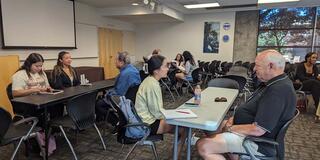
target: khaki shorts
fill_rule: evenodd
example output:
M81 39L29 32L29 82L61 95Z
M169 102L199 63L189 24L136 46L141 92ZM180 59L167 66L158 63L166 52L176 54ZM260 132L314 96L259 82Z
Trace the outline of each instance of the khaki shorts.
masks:
M237 133L231 132L225 132L221 134L225 140L226 142L228 152L233 153L247 153L245 149L242 145L243 141L245 137L245 136L242 135ZM248 148L255 154L253 155L263 156L263 154L259 153L258 150L258 145L255 143L251 141L248 141L250 147Z

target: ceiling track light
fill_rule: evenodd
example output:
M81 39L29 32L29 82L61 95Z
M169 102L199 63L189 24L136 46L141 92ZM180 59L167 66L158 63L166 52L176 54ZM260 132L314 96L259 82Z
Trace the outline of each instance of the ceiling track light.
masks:
M158 6L158 2L155 0L142 0L144 5L150 9L151 10L155 11L157 6Z

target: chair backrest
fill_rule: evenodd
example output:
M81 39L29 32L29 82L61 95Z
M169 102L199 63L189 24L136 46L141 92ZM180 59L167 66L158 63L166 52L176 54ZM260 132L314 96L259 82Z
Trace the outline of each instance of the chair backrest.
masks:
M93 92L86 93L72 98L67 102L67 108L68 114L71 118L77 127L77 128L81 130L90 127L94 124L95 120L95 107L97 92L95 91Z
M236 75L226 75L222 77L225 78L226 78L234 80L239 84L239 90L240 92L243 91L244 88L247 82L247 79L245 77Z
M242 61L240 59L238 62L237 60L234 64L234 66L241 66L242 65Z
M279 144L277 154L278 152L278 158L281 160L285 159L284 158L285 150L284 138L287 131L289 127L289 126L293 121L293 120L297 118L299 114L300 113L298 109L296 109L294 117L287 121L281 128L278 133L276 137L276 140Z
M217 62L217 60L215 60L211 62L208 67L209 68L209 72L213 74L215 74L215 66Z
M224 78L217 78L210 80L208 83L208 87L217 87L226 88L235 89L239 89L239 85L235 80Z
M6 89L7 95L9 99L9 100L13 99L12 88L12 83L8 84L8 85Z
M249 69L250 65L250 63L251 62L247 61L243 63L242 62L242 66L248 69Z
M210 71L209 66L210 62L206 62L203 64L203 68L205 72L209 72Z
M170 83L171 87L175 85L176 85L177 81L175 76L178 70L179 69L170 69L172 70L169 69L167 76L169 79L171 83L171 85Z
M200 72L201 70L201 68L197 68L193 70L191 74L192 75L193 83L195 84L199 82L200 82L201 78Z
M141 70L140 69L139 74L142 82L147 76L148 78L148 74L145 73L145 71Z
M135 85L130 87L129 87L125 95L126 98L131 100L134 105L135 103L136 94L138 90L140 85Z
M4 108L0 106L0 143L1 141L9 128L10 125L12 121L11 116L11 114L4 109Z

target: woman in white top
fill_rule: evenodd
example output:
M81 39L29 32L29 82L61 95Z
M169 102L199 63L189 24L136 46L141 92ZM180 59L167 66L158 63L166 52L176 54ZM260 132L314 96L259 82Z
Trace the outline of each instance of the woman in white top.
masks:
M24 62L24 63L12 77L12 93L14 97L18 97L25 96L32 94L37 94L35 93L50 91L52 90L48 82L48 81L47 77L42 68L44 60L42 56L40 54L36 53L31 53Z
M31 53L24 62L24 63L12 77L12 91L13 97L20 97L38 93L41 92L48 92L52 91L48 81L47 77L42 68L44 61L43 57L37 53ZM26 105L15 104L13 107L14 112L26 117L31 116L38 117L39 121L38 125L43 127L44 118L42 109L38 109L34 106L30 105ZM51 118L53 118L57 116L62 115L63 108L54 106L47 108Z
M185 79L189 81L192 81L192 74L191 76L192 71L196 68L196 64L192 55L189 51L185 51L183 52L184 64L184 68L185 70L180 73L177 73L176 76L177 79Z

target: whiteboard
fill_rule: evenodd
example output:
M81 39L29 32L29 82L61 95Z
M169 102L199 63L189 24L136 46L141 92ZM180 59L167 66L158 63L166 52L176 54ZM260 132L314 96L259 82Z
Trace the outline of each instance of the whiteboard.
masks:
M76 48L75 29L74 2L69 0L1 0L2 31L3 35L3 48Z

